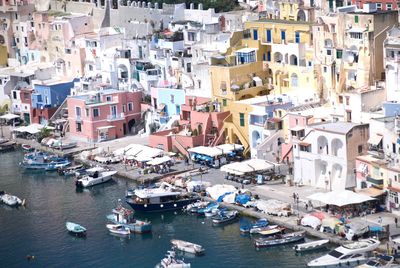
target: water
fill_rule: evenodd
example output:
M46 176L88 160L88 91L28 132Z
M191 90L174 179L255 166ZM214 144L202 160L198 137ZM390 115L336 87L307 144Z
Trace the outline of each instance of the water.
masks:
M26 208L13 209L0 204L0 267L8 268L19 267L154 267L170 248L170 239L174 238L186 240L203 245L206 250L206 255L201 257L182 256L195 267L305 267L305 262L322 254L321 252L304 255L295 255L291 245L256 251L250 238L241 236L239 232L239 222L223 227L213 227L207 219L181 213L147 214L137 214L138 218L147 219L153 221L153 233L145 235L131 235L129 239L112 236L105 227L106 221L105 217L115 205L116 199L123 198L127 186L135 186L132 182L121 179L111 183L96 186L92 189L77 192L72 179L60 176L56 173L24 172L17 165L24 155L18 151L0 155L0 190L5 190L27 200ZM80 223L88 229L88 237L83 239L70 236L65 229L66 220ZM27 261L26 256L30 254L35 256L34 261Z

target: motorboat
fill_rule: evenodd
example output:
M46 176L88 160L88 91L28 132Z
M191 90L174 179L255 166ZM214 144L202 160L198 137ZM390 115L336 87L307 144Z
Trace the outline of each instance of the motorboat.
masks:
M72 234L78 236L86 236L86 232L88 230L84 227L78 224L71 222L66 222L66 229Z
M218 225L225 224L232 222L238 219L238 215L239 215L238 211L234 210L230 211L225 211L221 212L213 217L212 216L212 221L214 225Z
M254 243L257 248L273 246L280 245L297 242L304 239L305 237L305 231L301 231L299 232L295 232L287 234L273 236L273 237L255 239Z
M186 211L191 213L195 213L199 211L198 210L206 207L211 203L207 201L198 201L196 202L188 205L183 209Z
M26 152L30 152L34 150L34 148L30 145L26 144L22 144L21 147L23 150L24 151Z
M259 227L250 229L250 234L258 234L264 236L269 236L279 234L283 232L284 232L285 228L277 225L270 225L272 226Z
M61 175L68 176L72 176L76 174L76 172L84 169L83 165L73 165L75 166L66 167L58 169L58 173Z
M258 228L266 227L269 223L267 219L260 219L255 222L252 223L248 222L241 222L240 227L240 231L244 233L249 233L251 229Z
M380 245L380 241L372 238L367 239L363 239L358 241L343 245L337 248L329 253L309 262L307 267L325 267L354 266L359 264L364 263L368 260L368 253L376 249Z
M73 142L73 141L70 142L57 140L48 146L51 148L53 148L59 150L65 150L73 148L77 146L77 142Z
M33 170L43 170L50 171L57 170L61 168L63 168L71 164L71 162L64 158L58 157L54 155L50 155L46 153L36 152L32 153L30 153L25 155L23 160L20 164L23 168Z
M12 141L9 141L5 142L1 144L0 145L0 153L5 152L13 151L15 149L16 143Z
M151 222L147 221L142 221L134 218L133 215L134 214L132 210L127 209L123 207L120 200L119 201L117 207L112 210L112 214L108 215L107 214L107 219L111 222L115 224L118 224L130 229L131 233L146 233L151 232L152 228L152 226Z
M126 198L126 202L136 211L148 212L152 212L172 210L182 209L182 208L199 200L199 196L195 194L180 191L171 185L164 182L157 188L136 189L133 196Z
M168 251L166 255L161 261L161 262L154 267L159 268L189 268L191 267L190 263L186 263L182 260L177 259L174 251Z
M205 215L206 212L209 212L213 210L213 209L217 209L219 207L219 203L215 202L208 204L206 207L200 208L197 210L197 214L201 215Z
M131 233L129 228L124 226L125 225L117 224L107 224L106 226L109 231L114 234L123 235L129 235Z
M302 252L309 251L317 249L324 248L328 245L329 241L328 239L325 239L321 240L313 241L295 245L293 248L296 252Z
M360 268L383 268L396 267L400 267L398 266L393 266L394 257L389 255L381 254L379 254L375 256L370 258L366 263L355 267Z
M117 171L111 170L106 170L100 167L96 167L91 169L86 170L87 174L82 176L82 177L77 179L75 183L77 188L81 188L90 187L99 184L104 183L111 180L113 175L114 175L118 172Z
M172 246L178 250L196 255L200 255L204 254L205 250L201 245L200 245L185 241L181 240L173 239L171 241Z
M22 200L16 196L8 194L3 191L0 191L0 201L9 206L18 206L23 205L25 204L25 200Z
M207 218L211 218L219 214L220 213L225 212L228 210L225 208L215 208L210 211L204 213L204 216Z

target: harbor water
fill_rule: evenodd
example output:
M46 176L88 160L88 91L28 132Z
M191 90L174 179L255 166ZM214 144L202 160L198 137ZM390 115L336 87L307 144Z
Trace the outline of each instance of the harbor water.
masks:
M214 228L208 219L178 212L147 214L135 214L138 218L151 220L153 224L153 233L143 235L130 235L129 239L110 235L105 227L106 217L119 199L123 199L127 187L134 187L134 183L123 179L116 179L112 182L96 186L91 189L79 191L75 189L73 178L60 176L55 172L28 172L21 170L18 164L22 159L24 153L17 151L0 155L0 189L26 199L26 208L10 208L5 205L0 205L0 267L8 268L21 267L154 267L171 247L170 240L174 238L185 240L202 245L206 250L206 255L199 257L186 255L182 256L186 262L190 262L193 267L281 267L305 267L306 262L325 253L322 251L302 255L294 253L292 244L258 251L254 248L251 238L247 236L240 236L239 223ZM87 238L77 238L68 234L65 228L65 221L77 222L88 229ZM33 260L27 260L26 255L36 256Z

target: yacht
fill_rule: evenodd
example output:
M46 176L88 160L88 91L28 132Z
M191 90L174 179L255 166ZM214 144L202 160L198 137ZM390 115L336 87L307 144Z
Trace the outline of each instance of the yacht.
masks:
M127 197L126 202L136 211L151 212L181 209L186 206L199 200L198 196L193 194L180 191L176 189L171 185L167 183L163 182L159 188L155 188L139 189L135 190L133 195Z
M370 238L371 239L365 239L350 243L339 247L327 254L309 262L307 265L309 267L351 267L365 263L368 259L368 253L376 249L380 244L378 240Z
M81 188L86 187L90 187L99 184L104 183L112 179L112 176L116 174L118 172L111 170L107 170L101 167L97 167L86 170L86 174L82 176L83 177L77 179L75 183L77 187Z

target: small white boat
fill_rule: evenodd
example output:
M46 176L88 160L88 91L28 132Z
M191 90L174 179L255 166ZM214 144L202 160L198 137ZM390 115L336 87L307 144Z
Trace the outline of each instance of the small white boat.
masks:
M162 259L160 263L156 265L156 268L189 268L191 267L190 263L186 263L182 260L177 259L174 251L168 251L165 258Z
M78 224L71 222L66 222L66 227L69 232L77 236L86 236L86 228Z
M379 268L400 267L400 266L396 265L393 265L394 257L389 255L379 254L369 259L365 264L356 267L359 268Z
M215 208L210 211L205 212L204 215L206 218L210 218L215 216L222 210L219 208Z
M178 249L178 250L193 254L197 255L201 255L204 254L205 249L200 245L185 241L182 240L172 239L171 242L174 248Z
M108 230L112 233L122 235L128 235L130 234L130 230L129 228L124 226L120 224L107 224L106 226Z
M296 252L303 252L317 249L326 247L329 242L328 238L323 240L320 240L308 242L300 244L295 245L293 248Z
M99 184L104 183L112 179L112 176L116 174L118 172L116 171L105 170L102 168L98 169L94 168L86 171L90 171L89 172L81 178L77 179L76 184L77 187L90 187Z
M0 192L0 201L1 201L5 204L9 206L17 206L24 205L25 201L26 200L22 200L16 196L8 194L4 192Z

